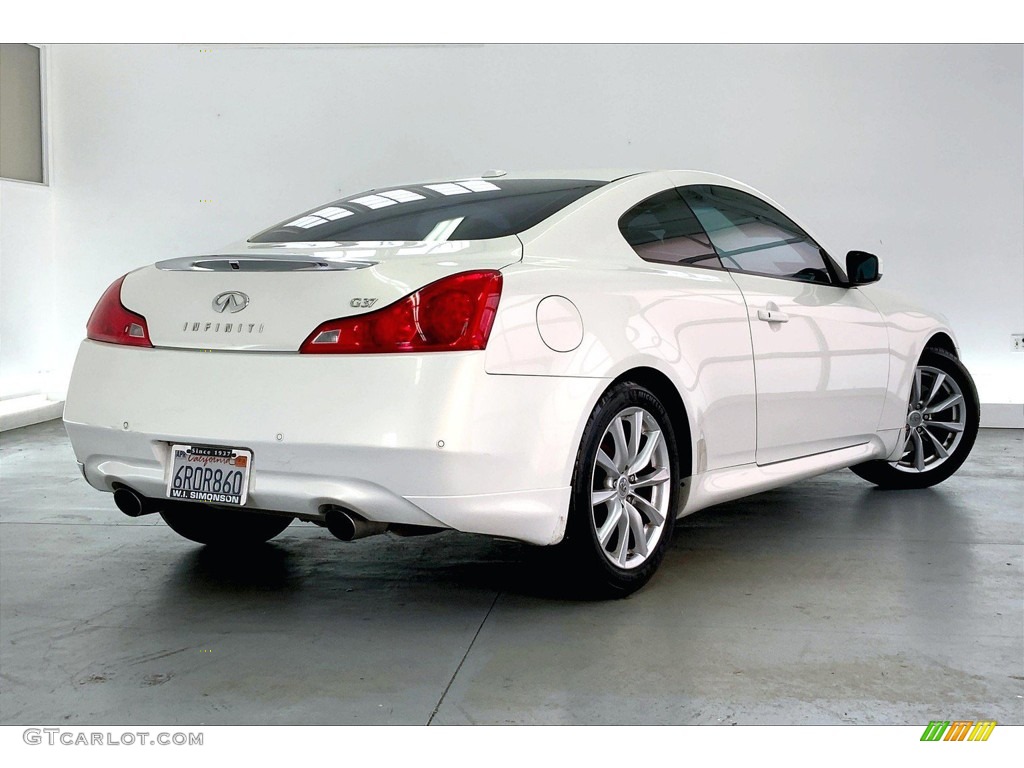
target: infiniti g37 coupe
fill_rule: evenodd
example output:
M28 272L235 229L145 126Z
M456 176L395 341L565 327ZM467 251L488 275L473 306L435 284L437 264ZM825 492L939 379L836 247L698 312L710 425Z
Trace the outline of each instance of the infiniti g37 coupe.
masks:
M670 172L521 176L492 172L476 178L378 189L321 205L212 255L175 258L130 272L107 288L90 318L73 373L63 419L85 478L131 516L156 512L180 535L216 546L267 541L297 519L323 525L340 538L453 529L559 547L567 577L580 577L607 595L624 595L642 586L659 566L679 515L843 467L884 488L921 488L945 480L965 461L977 434L978 396L945 319L878 289L879 259L854 250L840 263L809 230L767 197L737 181L704 172Z

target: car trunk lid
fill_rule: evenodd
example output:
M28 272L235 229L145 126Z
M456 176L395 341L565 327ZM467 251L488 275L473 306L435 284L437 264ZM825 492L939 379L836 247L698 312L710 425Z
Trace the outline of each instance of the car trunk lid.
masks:
M503 268L522 259L522 245L515 235L477 241L243 244L215 254L167 260L129 274L122 285L121 300L125 308L145 316L151 341L157 347L265 352L296 352L308 335L324 321L367 313L383 307L445 276L470 270Z

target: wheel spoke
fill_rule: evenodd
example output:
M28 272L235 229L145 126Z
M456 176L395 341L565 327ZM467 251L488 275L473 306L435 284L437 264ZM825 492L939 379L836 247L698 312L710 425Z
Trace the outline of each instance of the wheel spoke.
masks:
M595 507L608 501L616 497L618 492L614 489L602 489L600 490L596 490L592 492L592 505Z
M606 548L611 535L616 529L620 527L620 521L623 515L623 507L621 502L616 502L613 506L611 511L598 533L598 539L602 549Z
M671 474L668 468L656 468L653 472L645 476L638 478L637 482L632 484L634 489L659 485L666 482L670 479Z
M938 456L943 459L948 458L948 452L942 444L932 433L926 426L922 429L928 437L935 448Z
M930 405L940 393L942 385L946 379L946 375L940 372L936 376L932 386L931 391L928 397L924 402L925 407L926 406Z
M624 513L619 516L619 523L618 527L619 535L618 549L616 555L616 561L620 567L625 567L628 556L629 546L629 524L627 515Z
M632 502L637 509L646 515L651 525L656 526L660 526L664 523L665 518L659 510L652 504L641 496L634 496Z
M907 428L903 443L901 454L901 458L905 458L908 452L908 451L912 450L912 440L913 428Z
M958 433L964 431L964 424L956 422L942 422L930 421L926 423L929 429L937 427L951 432Z
M963 398L961 394L956 393L934 406L926 407L923 411L924 413L929 415L941 412L946 410L949 408L962 402Z
M630 436L629 440L627 466L634 462L640 450L640 444L643 431L643 412L639 410L630 415Z
M640 555L645 556L648 554L648 546L643 522L637 509L627 502L625 506L628 515L630 528L633 534L635 548Z
M922 393L922 372L920 368L915 369L911 398L911 406L914 406L921 401Z
M602 449L598 449L596 461L597 465L604 469L610 476L617 477L619 473L619 470L612 458Z
M628 450L624 430L622 417L617 416L613 421L611 427L611 433L615 448L614 459L614 463L616 470L620 473L624 471L628 461Z
M660 430L653 430L647 434L647 440L643 448L626 470L626 474L635 475L649 464L660 439L661 435Z
M924 446L923 441L920 435L916 430L912 430L911 435L913 442L913 455L914 467L919 471L924 471L925 467L924 450Z

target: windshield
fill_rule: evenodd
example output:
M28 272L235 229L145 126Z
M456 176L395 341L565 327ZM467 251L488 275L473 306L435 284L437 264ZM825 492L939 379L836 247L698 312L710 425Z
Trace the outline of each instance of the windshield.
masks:
M251 243L319 242L326 241L414 241L483 240L515 234L526 230L606 183L602 181L529 179L506 180L473 179L381 189L346 197L290 218L250 238Z

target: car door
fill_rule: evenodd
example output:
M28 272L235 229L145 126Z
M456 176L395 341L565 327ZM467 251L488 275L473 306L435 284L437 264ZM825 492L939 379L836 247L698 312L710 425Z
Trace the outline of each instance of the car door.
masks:
M641 201L621 216L618 226L623 237L656 277L658 300L651 302L642 315L663 335L663 356L681 381L694 416L694 470L700 472L747 464L754 460L756 434L754 372L746 308L743 297L731 275L724 268L705 232L676 188L670 188Z
M881 314L858 289L847 287L823 250L794 222L765 201L745 192L727 187L706 185L685 187L682 192L741 291L746 304L754 357L757 420L756 461L762 465L864 443L876 434L887 384L889 359L888 335Z

